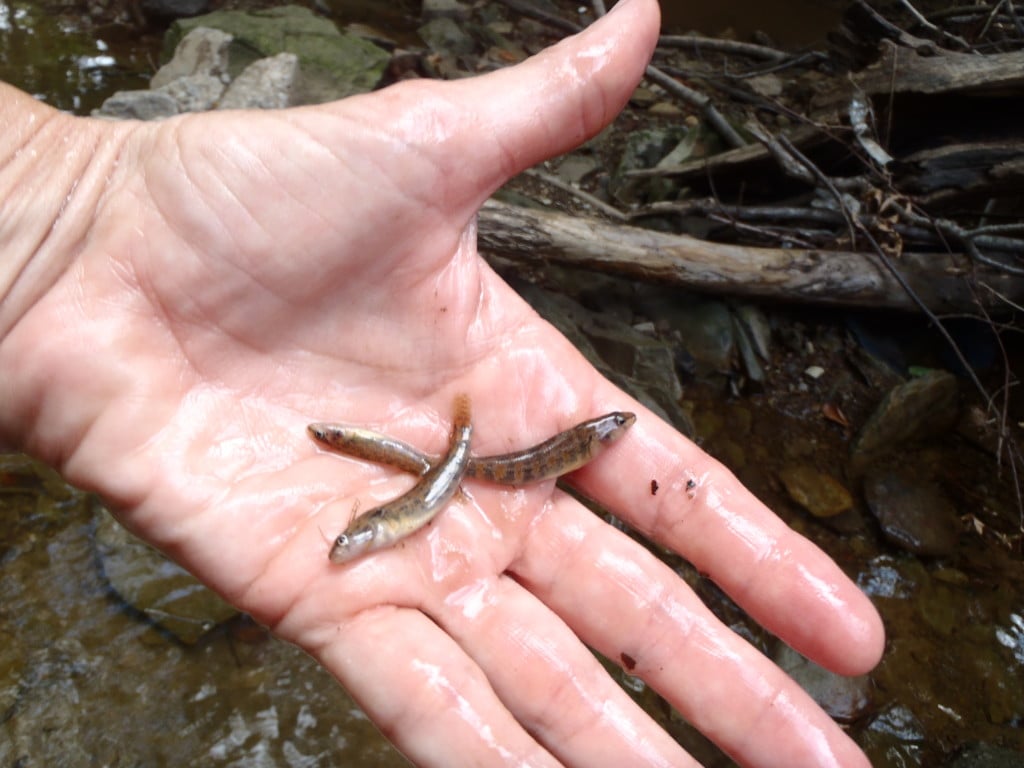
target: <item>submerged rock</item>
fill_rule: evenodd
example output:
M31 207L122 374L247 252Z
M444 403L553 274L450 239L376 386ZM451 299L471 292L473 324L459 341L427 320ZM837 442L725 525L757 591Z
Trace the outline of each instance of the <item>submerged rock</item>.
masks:
M947 763L947 768L1019 768L1024 762L1024 755L1020 751L982 742L968 747L958 753L952 760Z
M823 710L839 723L851 723L863 717L872 709L872 683L867 675L852 677L843 676L832 672L807 659L787 646L782 646L774 661L806 691Z
M104 509L97 504L95 540L103 572L112 588L126 603L187 644L193 644L210 629L239 613L183 569L129 533Z
M916 554L935 556L950 555L957 547L960 525L955 508L939 487L933 483L917 480L900 469L876 469L868 473L864 483L864 493L870 509L878 520L886 538L898 546Z
M853 500L848 490L834 477L803 464L794 464L781 468L779 475L790 497L815 517L823 518L834 516L853 508Z
M88 676L92 656L79 641L58 637L49 645L37 648L29 654L17 683L17 694L3 718L6 738L0 740L0 764L13 766L58 765L86 766L91 762L82 746L81 730L96 727L82 712L79 703L83 697L80 688L83 677ZM105 764L104 756L99 758L98 764Z
M955 377L946 372L934 370L920 377L894 387L884 398L861 430L854 443L852 451L852 466L855 471L862 471L874 458L891 453L905 443L941 434L950 429L957 417L957 383Z

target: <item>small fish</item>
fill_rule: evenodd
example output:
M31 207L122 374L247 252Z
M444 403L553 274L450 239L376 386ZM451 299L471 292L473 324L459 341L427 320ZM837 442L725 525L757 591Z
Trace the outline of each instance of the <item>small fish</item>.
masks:
M446 456L428 469L412 489L400 497L354 519L344 531L338 535L329 553L329 560L334 563L348 562L366 553L390 546L426 525L456 493L468 465L472 426L470 418L470 402L468 396L461 394L455 398L453 423L449 450Z
M627 412L614 412L583 422L531 448L511 453L469 459L466 476L506 485L523 485L558 477L581 467L597 456L603 448L617 440L636 420L635 414ZM370 430L329 423L315 423L308 426L309 435L320 444L348 455L391 466L419 475L426 474L439 459L430 457L407 444Z

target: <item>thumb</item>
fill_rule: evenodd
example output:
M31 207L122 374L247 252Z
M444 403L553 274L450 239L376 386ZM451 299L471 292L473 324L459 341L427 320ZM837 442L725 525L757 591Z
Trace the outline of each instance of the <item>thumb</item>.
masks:
M484 75L451 82L406 81L376 93L373 108L381 110L380 125L387 125L392 137L425 159L422 192L437 201L439 191L436 169L445 169L443 184L444 199L450 212L459 209L469 219L493 190L524 169L579 145L609 124L626 103L643 74L655 46L659 30L660 14L657 0L620 0L613 10L586 29L517 65Z

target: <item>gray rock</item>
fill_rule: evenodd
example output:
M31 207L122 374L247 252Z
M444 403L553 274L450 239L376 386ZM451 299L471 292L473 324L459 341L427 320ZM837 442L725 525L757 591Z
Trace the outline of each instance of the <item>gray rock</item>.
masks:
M667 155L678 146L686 137L686 128L674 126L664 130L659 128L634 131L628 135L627 145L619 164L609 183L609 191L614 198L622 204L629 205L666 199L677 189L673 181L660 177L646 178L636 177L628 175L629 171L655 167Z
M758 352L758 340L739 315L733 314L734 337L742 364L747 377L752 381L760 383L765 381L766 375L761 362L765 358Z
M872 684L870 678L866 675L851 677L842 676L827 670L802 656L787 646L782 646L774 661L806 691L823 710L840 723L850 723L859 719L869 712L872 706Z
M201 75L209 76L225 82L228 78L229 60L229 47L233 39L231 35L219 30L203 27L196 27L183 37L175 50L172 59L160 68L150 81L150 88L156 90L182 77Z
M669 345L637 331L626 323L590 310L568 297L528 284L516 285L516 290L540 314L570 340L596 369L655 413L690 437L696 432L689 416L679 405L682 388L675 371L673 351Z
M104 102L99 109L92 111L93 116L120 119L156 120L173 116L179 113L178 101L166 93L147 90L137 90L135 91L119 91L115 93Z
M769 319L759 307L753 304L745 303L734 306L734 317L749 338L754 351L761 359L767 361L771 359L771 325Z
M298 57L290 53L283 53L275 56L259 60L250 65L232 82L218 105L219 109L277 109L292 106L299 73Z
M1018 750L1005 748L994 744L979 743L970 746L961 751L947 764L947 768L1020 768L1024 763L1024 753Z
M126 531L106 510L98 508L95 541L104 574L113 589L124 601L187 644L195 643L205 632L237 614L237 610L226 603L180 567Z
M921 377L896 386L885 397L865 424L854 442L851 465L855 472L862 471L874 458L894 452L908 442L938 435L948 430L957 419L957 383L955 377L946 372L934 370Z
M285 6L252 12L220 11L188 19L179 19L172 24L164 39L164 56L169 58L182 38L196 27L204 26L221 30L233 36L229 51L229 74L235 78L254 61L282 53L292 53L298 56L302 77L294 99L296 104L320 103L371 90L379 81L389 60L388 52L357 36L343 33L329 20L315 15L307 9L295 6Z
M460 25L450 18L442 17L433 19L418 27L417 32L426 45L434 52L453 55L468 55L474 53L477 47L476 42Z
M909 600L918 592L921 584L928 583L931 577L920 560L915 558L897 557L890 555L879 555L871 560L857 576L857 584L864 593L873 598L900 600Z
M951 554L957 547L960 526L955 508L938 486L933 483L919 481L895 467L870 471L865 478L864 491L869 508L878 520L886 538L902 548L921 555L942 556Z
M601 359L618 372L636 379L654 384L665 391L675 403L682 397L682 387L675 373L674 353L670 345L646 334L637 331L628 324L614 320L603 314L581 314L581 329L591 342Z
M176 103L180 113L212 110L225 91L225 85L219 78L203 74L198 74L180 77L155 90L170 96Z
M600 161L592 155L585 155L577 152L565 156L559 163L556 170L556 175L567 183L576 184L588 175L601 167Z
M922 743L925 739L925 730L917 716L908 708L898 704L889 706L878 714L872 721L867 729L871 732L891 736L905 743Z
M727 305L721 301L700 299L688 296L668 297L663 295L653 297L645 303L644 309L657 325L664 325L679 332L684 347L695 361L697 375L704 376L714 373L726 373L732 369L737 351L732 315Z
M468 20L471 15L471 8L457 0L423 0L421 7L421 15L424 20L429 20L437 18L447 18L459 20Z

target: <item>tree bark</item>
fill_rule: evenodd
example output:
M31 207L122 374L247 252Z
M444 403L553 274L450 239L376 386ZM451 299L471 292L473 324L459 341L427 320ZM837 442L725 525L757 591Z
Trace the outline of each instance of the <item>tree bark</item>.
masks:
M814 304L915 310L919 309L880 257L871 253L799 249L757 248L704 242L695 238L609 223L599 220L513 206L490 200L482 208L478 222L480 251L486 256L497 256L516 262L539 262L578 266L655 282L669 283L692 290ZM906 253L889 259L917 296L935 313L975 311L980 302L991 308L1005 307L1005 300L1021 303L1024 298L1024 281L970 262L964 254Z

